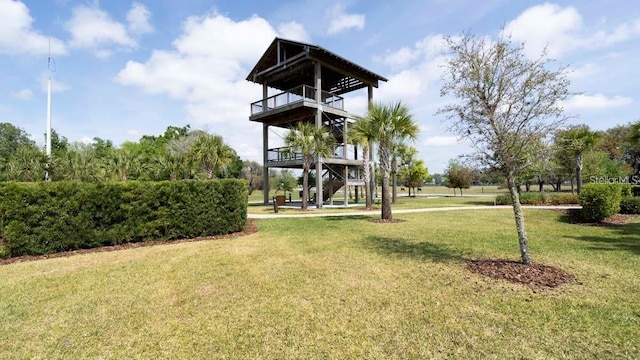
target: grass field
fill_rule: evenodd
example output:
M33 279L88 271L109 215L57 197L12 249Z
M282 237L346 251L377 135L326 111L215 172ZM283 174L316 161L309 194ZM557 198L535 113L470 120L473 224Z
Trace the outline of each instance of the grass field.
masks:
M561 268L576 276L579 281L551 291L535 292L525 286L480 277L465 269L464 258L494 257L517 259L518 249L510 210L487 211L466 211L397 215L407 222L394 224L376 224L363 217L304 218L260 220L258 233L239 238L165 245L105 253L96 253L0 266L0 359L181 359L204 358L263 359L364 358L368 359L447 358L639 358L640 352L640 221L620 227L587 227L567 223L559 212L526 210L533 260Z

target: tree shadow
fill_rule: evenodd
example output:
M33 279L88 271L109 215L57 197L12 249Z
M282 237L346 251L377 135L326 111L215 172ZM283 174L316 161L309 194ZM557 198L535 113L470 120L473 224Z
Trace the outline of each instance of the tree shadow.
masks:
M340 221L353 220L357 220L370 219L372 215L341 215L338 214L334 215L328 215L323 218L328 221Z
M606 225L605 227L613 230L613 234L609 236L567 236L570 238L591 243L590 249L601 251L621 250L629 252L636 255L640 255L640 223L631 223L623 225Z
M374 251L382 255L408 258L419 261L425 261L444 262L462 260L463 258L461 253L448 247L428 242L410 242L403 239L375 236L369 236L362 239L364 248Z

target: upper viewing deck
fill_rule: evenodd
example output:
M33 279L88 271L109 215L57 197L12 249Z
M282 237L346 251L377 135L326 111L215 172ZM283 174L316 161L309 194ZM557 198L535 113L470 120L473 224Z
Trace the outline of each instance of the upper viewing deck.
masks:
M266 115L265 113L288 106L298 104L312 107L316 105L316 98L317 92L315 88L306 85L302 85L281 93L256 101L251 104L251 113L252 121L258 114ZM326 91L321 91L321 102L323 106L327 106L334 109L340 110L344 110L344 99L340 96L332 94Z

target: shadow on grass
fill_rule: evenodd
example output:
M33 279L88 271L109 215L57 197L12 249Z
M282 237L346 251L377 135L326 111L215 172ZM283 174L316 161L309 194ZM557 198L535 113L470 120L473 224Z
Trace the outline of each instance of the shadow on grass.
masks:
M445 246L435 244L427 242L420 242L416 243L407 241L402 239L396 239L387 237L369 236L362 240L365 248L387 256L394 256L413 259L420 261L426 261L443 262L459 260L463 259L462 254Z
M591 243L589 249L601 251L618 250L628 251L629 252L636 255L640 255L640 223L629 223L631 224L619 225L609 225L605 227L613 230L613 234L609 236L570 236L570 238L586 242Z
M353 220L357 220L370 219L372 215L348 215L342 216L338 214L327 214L324 218L328 221L338 221Z

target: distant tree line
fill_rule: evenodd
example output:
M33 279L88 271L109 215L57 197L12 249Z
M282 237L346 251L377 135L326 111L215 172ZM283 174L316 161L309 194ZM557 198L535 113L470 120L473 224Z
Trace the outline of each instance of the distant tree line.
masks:
M640 173L640 120L626 125L620 125L601 131L591 130L586 124L576 125L556 131L550 143L538 142L527 155L532 165L516 179L518 187L521 191L543 191L544 185L550 185L554 191L563 191L563 184L568 184L572 192L579 192L583 184L593 180L614 182L635 179ZM435 174L434 178L442 178L442 184L452 188L466 189L473 185L485 184L504 185L505 179L495 171L477 166L471 161L465 163L457 159L452 159L443 175Z
M44 150L36 144L24 130L9 123L0 123L0 181L14 181L31 182L44 180L45 172L49 173L53 181L63 180L89 182L143 180L209 179L218 178L246 178L251 189L262 185L262 167L254 162L242 161L234 149L225 143L222 137L199 130L192 130L189 125L182 127L169 126L163 134L158 136L143 135L138 142L127 141L116 147L112 141L96 137L90 143L78 142L69 142L67 138L52 130L52 158L48 160Z

